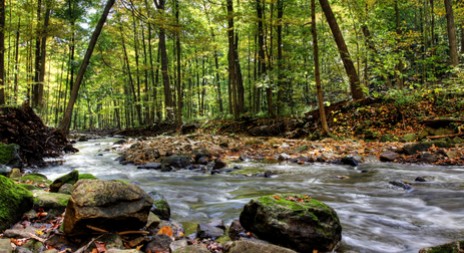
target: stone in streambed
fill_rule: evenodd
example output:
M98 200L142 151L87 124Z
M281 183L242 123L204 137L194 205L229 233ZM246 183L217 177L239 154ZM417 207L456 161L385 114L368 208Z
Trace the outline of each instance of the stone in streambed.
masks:
M150 162L152 163L148 163L141 165L137 166L137 169L141 169L154 170L158 170L162 169L162 164L160 163L154 162Z
M53 184L50 184L50 192L58 192L62 185L63 186L65 184L70 184L74 185L79 179L79 172L76 170L73 171L58 178L51 183Z
M54 216L55 215L59 215L63 213L67 205L71 195L60 193L47 192L42 190L33 190L32 193L33 194L34 208L36 210L39 208L43 208L47 212Z
M179 169L184 169L190 166L191 164L191 158L187 156L177 155L171 155L173 156L168 156L162 159L161 162L162 167L161 171L169 171Z
M10 239L0 239L0 252L3 253L11 253L13 252L13 248L12 248Z
M355 167L359 165L361 159L358 157L350 156L346 156L341 159L341 163L344 165L349 165Z
M0 231L7 229L22 217L23 213L27 212L31 208L33 204L33 200L31 192L27 190L10 179L0 175Z
M142 228L147 222L148 215L153 203L153 199L139 187L135 185L128 184L118 181L86 180L79 180L74 189L71 198L68 203L65 214L63 224L64 232L69 235L87 234L92 231L88 226L91 226L109 231L117 231L136 230Z
M148 192L149 196L153 199L153 205L151 209L151 211L161 219L164 220L168 220L170 219L171 211L169 203L167 201L163 195L158 192L154 191Z
M324 251L332 251L337 245L341 239L341 234L342 228L336 212L330 207L323 203L313 199L306 195L296 194L279 194L277 195L264 196L250 201L244 208L240 215L240 224L247 230L253 233L259 238L275 244L301 252L312 252L313 250Z
M190 245L173 251L173 253L210 253L210 251L205 247L201 245Z

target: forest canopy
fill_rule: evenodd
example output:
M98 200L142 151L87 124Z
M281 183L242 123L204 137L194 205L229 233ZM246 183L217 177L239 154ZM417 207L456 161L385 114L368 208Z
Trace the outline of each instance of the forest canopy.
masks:
M313 21L310 0L117 0L113 3L93 0L0 0L3 7L0 19L0 77L0 104L16 106L28 102L49 126L58 126L63 117L91 38L106 6L111 8L95 46L76 98L70 126L74 129L108 129L147 126L164 121L179 123L207 119L238 119L242 116L267 118L301 116L307 112L318 108L315 64L320 61L321 106L366 97L393 96L405 96L418 90L444 88L462 90L463 73L459 63L464 47L464 5L463 1L335 0L315 0Z

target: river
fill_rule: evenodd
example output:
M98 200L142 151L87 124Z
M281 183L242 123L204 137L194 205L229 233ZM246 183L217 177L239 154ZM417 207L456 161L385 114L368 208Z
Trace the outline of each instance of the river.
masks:
M155 190L164 195L170 204L172 212L172 218L178 221L207 221L213 218L222 218L228 225L233 220L238 218L243 206L252 198L265 194L284 193L303 193L323 201L335 209L343 226L342 243L337 252L417 252L421 248L440 244L464 238L464 167L446 167L390 164L386 163L363 164L356 168L338 165L316 164L307 165L240 163L241 167L263 167L279 175L270 178L237 176L226 174L211 175L185 170L173 172L161 172L150 170L140 170L132 165L121 165L115 160L119 155L111 149L115 138L108 138L80 142L75 145L81 152L65 156L63 165L46 168L42 172L52 180L76 168L81 173L90 173L101 179L122 179L137 184L147 192ZM390 181L411 181L412 189L407 190L391 185ZM428 182L413 182L417 176L425 177Z

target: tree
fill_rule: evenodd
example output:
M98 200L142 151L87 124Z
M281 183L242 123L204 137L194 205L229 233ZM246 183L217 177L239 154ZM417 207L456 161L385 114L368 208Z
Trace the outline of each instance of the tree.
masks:
M0 0L0 105L4 105L5 103L5 94L4 96L5 88L4 90L5 84L5 71L4 60L5 46L4 42L5 24L5 0Z
M320 4L325 15L328 23L331 29L334 39L336 43L346 72L349 78L351 94L353 99L364 99L364 93L363 93L360 80L346 44L342 33L333 12L328 0L319 0Z
M175 106L173 102L171 89L170 84L169 69L168 71L169 65L169 61L167 53L166 42L166 29L164 28L165 24L160 24L159 29L159 50L161 58L161 69L163 81L164 88L164 92L165 106L166 116L168 120L174 120L174 112ZM155 6L159 11L161 15L165 15L165 6L166 0L154 0Z
M324 104L324 100L323 91L321 85L321 80L319 62L319 53L317 33L316 19L315 0L311 0L311 28L313 40L313 45L314 67L314 72L317 91L317 95L319 111L321 124L324 134L329 134L329 130L326 117Z
M110 10L114 4L116 0L108 0L106 4L103 12L92 35L87 48L84 58L77 75L75 83L73 85L70 97L62 120L59 126L60 131L64 134L68 134L70 127L74 105L77 99L79 88L83 80L87 67L88 66L97 41Z
M450 52L449 50L450 58L450 63L452 66L456 66L459 64L458 51L457 45L456 30L454 19L454 15L452 5L452 0L444 0L445 10L446 8L447 29L448 34L449 46Z

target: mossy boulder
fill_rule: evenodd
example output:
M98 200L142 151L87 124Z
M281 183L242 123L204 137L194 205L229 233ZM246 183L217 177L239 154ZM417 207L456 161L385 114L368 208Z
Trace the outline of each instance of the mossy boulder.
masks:
M462 241L458 241L445 244L428 248L424 248L419 251L419 253L461 253L464 246L464 240L460 240Z
M79 173L78 179L80 180L83 179L88 179L93 180L98 179L97 177L91 174L87 173Z
M41 188L46 188L50 185L51 181L44 175L37 173L30 173L24 175L18 179L18 183L19 181L20 183L30 185Z
M19 146L16 144L10 144L0 143L0 164L4 164L18 166L20 165L19 150Z
M244 208L240 216L240 222L245 229L254 233L259 238L275 244L301 252L312 252L316 250L324 252L333 250L338 244L341 239L341 234L342 228L337 213L329 206L306 195L298 194L278 194L276 195L264 196L250 201Z
M66 194L58 193L48 192L41 190L32 190L34 205L34 209L42 208L49 213L53 215L58 215L64 212L65 209L70 198L70 195Z
M51 185L50 183L50 192L58 192L62 185L63 186L65 184L70 184L74 185L79 179L79 172L76 170L74 170L69 173L62 176L53 181Z
M27 190L10 179L0 175L0 231L7 229L22 217L23 213L24 213L31 209L33 204L33 200L31 192Z

